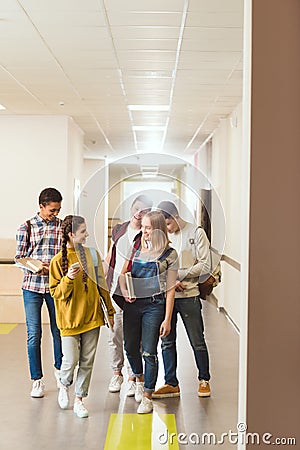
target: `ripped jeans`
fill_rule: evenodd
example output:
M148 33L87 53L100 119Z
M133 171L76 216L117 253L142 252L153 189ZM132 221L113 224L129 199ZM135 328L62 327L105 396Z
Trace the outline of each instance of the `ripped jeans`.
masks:
M125 302L123 313L124 344L127 357L132 369L133 373L138 377L144 373L144 388L145 392L154 392L158 373L158 368L157 349L159 337L159 330L165 314L165 301L164 296L160 294L154 297L139 298L133 303L129 303ZM145 365L145 369L143 370L142 356ZM142 355L140 351L140 344L142 347Z

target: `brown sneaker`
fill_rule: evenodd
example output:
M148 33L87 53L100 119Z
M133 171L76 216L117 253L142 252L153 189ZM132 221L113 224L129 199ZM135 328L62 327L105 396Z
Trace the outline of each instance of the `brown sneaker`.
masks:
M153 391L152 398L164 398L179 397L180 395L180 389L178 385L176 387L166 384L160 388L154 392Z
M198 392L198 396L201 397L209 397L211 393L210 388L209 382L204 380L200 380Z

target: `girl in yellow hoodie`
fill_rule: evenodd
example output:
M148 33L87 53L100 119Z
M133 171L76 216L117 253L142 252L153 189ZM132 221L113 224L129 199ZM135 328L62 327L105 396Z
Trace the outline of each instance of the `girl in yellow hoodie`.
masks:
M101 259L98 253L98 288L93 260L90 250L84 246L88 234L84 217L69 215L62 221L62 249L50 262L50 292L55 302L57 324L61 332L63 357L60 373L60 384L58 396L59 407L66 410L69 406L68 388L72 384L75 370L78 363L78 370L75 385L75 400L73 409L75 414L81 418L88 417L88 412L83 403L82 399L87 396L99 336L100 326L104 325L104 314L100 304L100 293L106 304L111 325L113 326L113 316L115 312L112 305L108 289L105 281Z

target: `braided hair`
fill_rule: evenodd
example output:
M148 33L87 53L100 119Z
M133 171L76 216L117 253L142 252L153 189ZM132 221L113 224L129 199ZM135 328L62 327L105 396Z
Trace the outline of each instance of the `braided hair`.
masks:
M75 233L81 224L85 223L85 219L80 216L71 215L67 215L64 219L62 223L62 270L64 275L66 275L68 271L67 245L69 240L70 242L69 233ZM79 254L79 259L83 269L82 278L85 288L86 293L88 289L87 284L87 273L88 273L86 257L84 247L80 244L76 244L75 249Z

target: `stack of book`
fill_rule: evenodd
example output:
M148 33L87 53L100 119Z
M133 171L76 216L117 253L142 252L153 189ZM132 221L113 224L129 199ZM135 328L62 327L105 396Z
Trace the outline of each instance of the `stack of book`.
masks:
M126 272L125 275L126 285L129 297L130 298L135 298L135 295L133 283L132 276L131 272Z
M22 269L26 269L34 273L36 273L40 271L42 269L43 265L42 261L28 257L24 257L26 258L19 258L15 260L15 262L16 266L22 268Z

